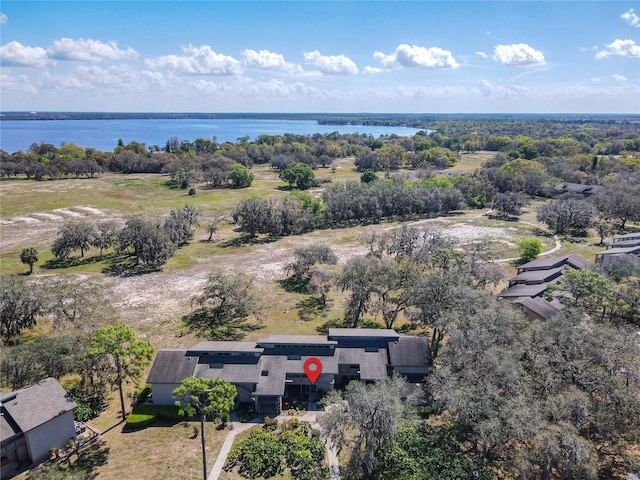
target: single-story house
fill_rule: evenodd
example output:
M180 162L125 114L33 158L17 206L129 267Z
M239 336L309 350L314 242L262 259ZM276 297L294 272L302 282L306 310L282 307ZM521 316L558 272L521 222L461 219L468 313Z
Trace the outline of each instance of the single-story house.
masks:
M78 405L54 378L47 378L32 385L9 393L5 392L0 394L0 420L1 478L8 478L23 468L43 461L48 458L50 450L63 447L76 437L73 412Z
M253 403L257 413L277 414L283 409L283 399L300 398L313 403L319 395L339 385L343 385L352 380L373 381L385 378L394 372L405 375L413 382L422 381L428 372L428 344L425 338L401 335L390 329L355 329L330 329L328 335L273 335L255 342L202 342L189 349L165 349L158 352L147 380L152 386L152 397L154 404L172 405L176 402L170 394L183 379L192 376L203 378L221 378L235 385L238 390L238 402ZM312 356L322 363L322 371L315 383L310 382L304 370L305 361Z
M599 185L582 184L566 182L567 183L561 183L556 185L556 191L563 193L570 193L579 195L583 195L584 197L588 197L604 189Z
M615 247L595 254L595 259L596 263L600 264L604 267L611 265L615 259L621 256L627 255L631 255L640 256L640 245L625 247Z
M636 232L632 233L616 235L613 238L613 243L632 241L640 241L640 232Z

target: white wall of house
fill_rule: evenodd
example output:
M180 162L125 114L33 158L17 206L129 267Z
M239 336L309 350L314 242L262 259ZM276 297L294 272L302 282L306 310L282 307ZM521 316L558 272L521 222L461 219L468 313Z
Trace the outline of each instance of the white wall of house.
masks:
M153 404L156 405L175 406L176 400L172 396L173 391L181 385L179 383L175 384L169 384L154 383L152 386L152 394Z
M47 458L50 449L63 447L68 443L70 439L75 438L75 432L73 415L73 411L69 411L25 433L25 437L28 451L31 458L34 463L39 463Z

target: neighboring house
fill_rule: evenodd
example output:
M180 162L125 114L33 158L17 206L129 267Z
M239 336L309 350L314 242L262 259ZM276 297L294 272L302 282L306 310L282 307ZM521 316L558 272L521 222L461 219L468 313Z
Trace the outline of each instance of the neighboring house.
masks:
M526 315L530 318L547 319L558 313L562 307L557 301L549 301L543 298L544 292L553 284L557 283L561 278L563 273L567 268L580 269L589 267L590 263L577 254L556 257L540 258L519 266L517 270L518 274L509 280L509 288L497 296L509 299L514 303L524 308Z
M154 404L173 405L175 401L170 394L183 379L192 376L203 378L221 378L235 385L238 390L238 403L253 403L257 413L277 414L282 410L283 400L293 398L308 400L312 404L322 393L352 380L373 381L385 378L394 372L404 374L413 382L422 381L427 374L428 345L426 339L418 337L402 336L389 329L330 329L328 335L275 335L253 342L202 342L189 349L171 349L159 351L147 380L152 386ZM309 381L304 371L304 363L310 357L315 357L322 362L322 372L314 385Z
M566 182L568 183L561 183L556 185L556 191L563 193L571 193L581 195L588 197L598 192L599 191L603 190L603 187L598 185L592 185L584 184L572 183Z
M75 435L73 411L78 405L54 378L48 378L14 392L0 394L0 405L1 415L0 419L1 477L8 478L24 467L39 463L47 459L51 449L64 447Z
M640 245L625 247L617 247L621 244L627 242L620 242L612 244L614 248L608 249L604 251L596 253L595 258L596 263L600 264L604 267L610 266L615 260L615 259L625 255L634 255L640 258Z
M633 233L619 235L615 235L613 238L613 242L614 244L618 244L620 242L638 242L634 244L639 244L640 242L640 232L637 232ZM627 246L633 246L631 245L624 245ZM617 246L619 245L614 245Z

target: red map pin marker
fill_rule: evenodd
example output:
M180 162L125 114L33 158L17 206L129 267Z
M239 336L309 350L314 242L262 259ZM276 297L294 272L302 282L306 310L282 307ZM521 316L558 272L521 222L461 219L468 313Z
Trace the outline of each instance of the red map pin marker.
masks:
M309 380L314 385L320 375L322 371L322 364L320 360L314 357L310 357L305 361L304 366L304 370Z

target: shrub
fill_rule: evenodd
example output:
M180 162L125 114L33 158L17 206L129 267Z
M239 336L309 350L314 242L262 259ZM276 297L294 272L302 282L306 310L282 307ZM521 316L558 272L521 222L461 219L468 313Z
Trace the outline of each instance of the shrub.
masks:
M541 253L543 249L543 245L540 239L527 237L529 238L522 238L518 243L520 258L521 262L524 263L534 260Z
M136 429L143 428L151 424L157 420L157 416L153 414L141 413L132 413L127 416L126 423L126 427L132 429Z
M152 388L150 384L146 384L135 392L133 399L133 406L141 405L148 399L152 392Z

